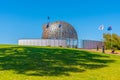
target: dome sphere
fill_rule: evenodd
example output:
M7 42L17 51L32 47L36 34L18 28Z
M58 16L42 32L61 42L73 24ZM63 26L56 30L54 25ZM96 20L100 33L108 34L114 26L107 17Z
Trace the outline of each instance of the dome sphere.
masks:
M72 25L71 25L68 23L60 21L56 21L58 22L49 23L44 25L43 28L43 34L42 38L45 39L69 39L67 38L74 39L78 39L77 34L75 30Z

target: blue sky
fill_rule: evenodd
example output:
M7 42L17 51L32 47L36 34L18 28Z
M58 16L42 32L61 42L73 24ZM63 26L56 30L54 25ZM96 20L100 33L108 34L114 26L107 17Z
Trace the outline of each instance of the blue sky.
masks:
M58 21L65 21L69 23L74 26L74 27L77 31L79 39L101 40L103 31L99 31L98 28L102 23L105 26L104 33L108 33L107 28L107 27L111 25L113 29L112 28L112 32L117 34L120 35L120 1L118 0L0 0L0 44L17 44L18 39L25 38L41 38L42 32L42 25L47 22L47 16L50 16L50 20L51 22Z

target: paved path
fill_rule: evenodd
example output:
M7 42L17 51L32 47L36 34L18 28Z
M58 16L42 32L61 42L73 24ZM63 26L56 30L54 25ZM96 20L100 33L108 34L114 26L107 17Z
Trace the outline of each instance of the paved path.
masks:
M115 51L115 53L111 53L111 50L105 50L105 53L108 54L115 54L120 55L120 51ZM80 50L85 50L95 52L101 52L102 54L102 50L100 48L98 51L95 49L82 49Z

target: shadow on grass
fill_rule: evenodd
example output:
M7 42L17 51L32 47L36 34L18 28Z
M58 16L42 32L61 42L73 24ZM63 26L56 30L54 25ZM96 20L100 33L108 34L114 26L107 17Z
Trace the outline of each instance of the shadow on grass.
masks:
M88 69L95 69L99 68L106 67L109 65L107 64L115 61L113 60L109 60L109 57L104 55L98 54L93 54L89 52L85 51L74 50L70 49L54 48L46 48L28 47L12 47L8 48L0 48L0 69L3 70L14 70L15 72L15 73L28 75L43 76L55 76L64 75L68 76L70 75L69 72L83 72L87 70Z

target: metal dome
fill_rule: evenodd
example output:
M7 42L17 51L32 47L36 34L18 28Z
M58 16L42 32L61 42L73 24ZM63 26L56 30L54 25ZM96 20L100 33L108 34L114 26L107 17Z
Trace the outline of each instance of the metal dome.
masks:
M78 41L78 38L77 33L73 27L73 26L68 23L60 21L55 21L57 22L50 23L43 25L43 33L42 38L45 39L62 39L66 40L67 43L69 47L72 46L76 46Z

